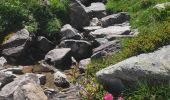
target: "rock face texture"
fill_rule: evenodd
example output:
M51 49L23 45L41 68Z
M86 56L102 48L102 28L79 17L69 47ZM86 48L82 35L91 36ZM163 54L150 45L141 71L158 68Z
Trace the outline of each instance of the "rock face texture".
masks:
M82 5L80 1L76 0L71 0L70 7L70 13L71 25L74 27L78 29L80 29L85 26L88 26L90 22L90 19L86 10L86 8L83 4Z
M7 61L4 57L0 57L0 69L4 69L4 65L5 63L6 65Z
M27 74L25 75L24 75L16 79L12 82L4 86L0 92L0 98L3 100L47 100L47 98L43 91L39 85L39 81L38 77L34 74Z
M170 68L170 54L169 49L170 51L170 45L164 47L159 50L152 53L144 54L140 54L142 55L132 57L125 60L114 65L112 65L98 72L97 73L97 79L103 84L108 86L109 87L121 87L118 89L122 90L122 87L127 86L134 86L139 80L141 81L143 80L148 82L151 84L155 84L153 83L159 84L159 82L168 82L170 78L170 72L169 74ZM116 82L118 83L120 84L116 84ZM115 81L110 81L113 80Z
M101 21L103 27L105 27L112 26L112 25L124 23L124 22L129 21L130 17L128 13L124 12L120 12L122 13L119 13L107 16L102 18Z
M69 87L70 84L67 78L67 76L59 71L58 71L54 73L54 81L55 85L56 85L60 87Z
M121 47L119 41L112 41L105 43L98 47L94 49L93 48L93 53L92 58L98 58L106 56L110 54L110 55L120 50Z
M97 3L91 3L91 5L85 9L88 9L88 13L90 18L95 18L93 17L101 18L106 16L107 15L106 12L106 8L104 4L100 2L95 2Z
M60 32L61 38L61 40L70 39L78 39L78 40L82 38L82 37L78 32L77 30L73 28L70 24L67 24L63 26Z
M89 58L92 54L92 47L91 43L88 42L83 40L65 40L61 42L60 45L62 47L67 48L71 48L71 55L78 61L80 61L82 59Z
M110 26L110 27L99 29L92 32L90 33L93 35L97 37L97 38L101 38L106 37L107 38L116 37L118 35L129 35L129 34L131 31L130 26Z
M22 57L27 55L25 55L26 53L27 48L28 50L30 40L30 36L29 32L25 29L21 29L23 30L18 31L15 33L11 34L11 35L8 40L5 41L2 45L2 55L5 57L7 57L7 60L10 62L15 62L13 63L18 62L16 61L20 59L18 58L22 58Z
M67 48L62 48L64 49L54 49L48 52L44 59L48 64L53 65L58 69L66 69L70 68L71 64L72 64L71 57L71 49Z

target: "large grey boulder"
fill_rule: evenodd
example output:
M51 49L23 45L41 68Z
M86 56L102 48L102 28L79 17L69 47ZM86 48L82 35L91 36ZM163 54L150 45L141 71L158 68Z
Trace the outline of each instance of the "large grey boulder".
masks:
M78 32L77 30L73 28L70 24L68 24L64 25L61 29L60 34L61 36L61 40L70 39L78 39L78 40L82 38L82 37Z
M93 17L101 18L106 16L107 15L106 12L106 8L104 4L105 3L98 2L94 3L91 3L91 5L85 9L88 9L88 13L90 18L95 18Z
M94 31L89 34L91 34L98 38L102 38L105 37L109 39L117 36L124 35L129 35L131 31L131 30L130 26L125 26L127 25L123 26L111 26L106 28L102 28Z
M96 73L97 78L101 84L102 83L105 86L109 87L113 87L109 89L113 91L114 91L113 89L117 87L119 87L119 90L123 90L121 89L125 86L135 87L135 86L138 81L142 81L149 82L149 84L153 85L154 84L165 83L169 82L170 76L170 72L169 74L170 68L170 45L169 45L167 46L166 46L157 51L153 52L154 53L143 54L129 58L114 65L112 65L104 69L103 69Z
M4 86L0 92L0 98L3 100L47 100L47 98L44 93L43 91L39 85L40 82L39 81L38 77L34 74L27 74L22 76L21 76L17 78L12 82Z
M102 26L105 27L112 26L116 24L119 24L129 21L130 17L128 13L126 12L120 12L122 13L113 14L105 17L101 19Z
M113 54L114 53L119 51L121 47L119 41L115 40L116 41L112 41L102 44L100 44L102 45L94 49L93 50L93 55L90 57L94 58L98 58Z
M86 8L80 1L76 0L71 0L70 7L70 15L71 25L77 29L81 29L85 26L88 26L90 22L90 19L86 10Z
M7 58L7 60L10 64L10 62L13 63L17 62L20 58L29 58L24 54L26 54L26 50L29 49L29 46L31 38L29 33L26 29L22 29L16 32L17 33L12 33L8 40L5 41L2 45L2 55Z
M71 57L71 49L69 48L63 48L59 49L54 49L48 52L45 57L44 60L47 64L52 65L53 65L58 69L66 69L70 68L71 64L72 64Z
M65 40L60 43L60 47L69 48L71 48L71 55L78 61L80 61L82 59L89 58L92 54L92 47L91 43L88 42L83 40Z

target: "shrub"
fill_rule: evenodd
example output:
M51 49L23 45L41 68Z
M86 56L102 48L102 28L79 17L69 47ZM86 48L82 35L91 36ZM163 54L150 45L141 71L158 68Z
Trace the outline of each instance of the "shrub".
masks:
M29 31L30 32L36 33L36 35L39 35L48 36L50 39L55 40L54 35L57 36L57 33L61 27L62 24L64 23L68 23L69 19L68 20L68 15L69 5L68 7L69 1L67 0L62 0L64 1L58 0L49 0L49 4L46 3L42 0L1 0L0 3L0 33L1 37L0 41L7 33L26 27ZM66 20L61 20L64 19ZM53 20L54 22L51 21Z

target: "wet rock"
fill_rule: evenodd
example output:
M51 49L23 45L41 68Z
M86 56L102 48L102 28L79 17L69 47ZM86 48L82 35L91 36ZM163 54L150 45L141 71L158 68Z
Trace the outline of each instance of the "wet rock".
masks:
M62 48L60 49L54 49L48 52L45 57L44 60L47 64L52 65L53 65L58 69L64 69L62 70L66 69L69 69L72 63L71 58L71 49L69 48Z
M82 37L78 32L77 30L73 28L70 24L67 24L63 26L60 32L61 38L61 40L70 39L77 39L78 40L82 38Z
M101 19L102 26L105 27L112 26L116 24L119 24L129 21L130 17L128 13L126 12L121 12L121 13L110 15L105 17Z
M71 54L78 62L82 59L84 59L89 58L92 54L92 47L91 43L88 42L83 40L65 40L60 43L60 47L69 48L71 48Z

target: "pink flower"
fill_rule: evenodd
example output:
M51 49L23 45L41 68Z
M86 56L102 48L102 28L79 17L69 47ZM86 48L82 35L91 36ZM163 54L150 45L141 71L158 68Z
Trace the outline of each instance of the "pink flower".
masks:
M108 93L104 95L104 100L113 100L113 98L112 94Z
M118 100L125 100L121 97L118 97Z

